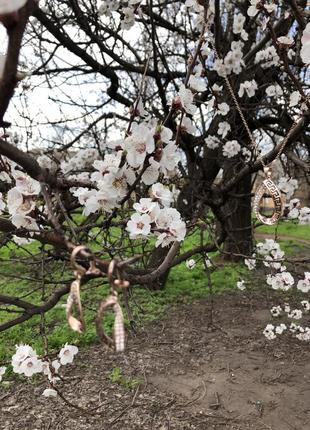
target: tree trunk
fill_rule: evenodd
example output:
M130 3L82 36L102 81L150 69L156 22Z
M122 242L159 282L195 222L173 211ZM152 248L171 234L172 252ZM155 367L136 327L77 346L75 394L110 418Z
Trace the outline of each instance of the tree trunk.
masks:
M225 225L227 233L227 238L224 244L224 259L232 261L242 260L244 255L251 255L253 244L253 235L251 217L251 175L245 177L232 192L234 196L230 197L225 205L224 212L227 216Z

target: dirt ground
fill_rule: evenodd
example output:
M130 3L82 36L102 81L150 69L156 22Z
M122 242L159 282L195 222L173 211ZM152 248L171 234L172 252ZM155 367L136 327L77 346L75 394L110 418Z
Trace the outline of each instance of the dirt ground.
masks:
M308 430L310 426L310 376L309 346L291 338L284 338L274 341L267 341L260 332L271 319L268 309L278 300L260 293L243 293L227 294L215 297L213 326L210 326L210 302L205 300L170 310L162 321L145 326L134 336L129 334L127 351L120 355L108 351L99 345L80 351L74 365L68 366L64 381L58 386L69 401L90 411L86 413L65 405L61 398L47 399L40 395L46 386L39 383L14 384L8 391L0 393L0 430L7 430L80 430L84 429L101 430L113 429L118 430L167 430L171 429L224 430ZM111 383L111 371L116 367L122 370L123 380Z

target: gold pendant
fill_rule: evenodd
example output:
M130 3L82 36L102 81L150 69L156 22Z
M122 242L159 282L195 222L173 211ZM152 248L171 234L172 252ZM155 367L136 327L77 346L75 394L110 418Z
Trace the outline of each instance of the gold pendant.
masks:
M254 199L254 212L258 220L265 224L270 225L277 223L280 218L282 214L282 200L280 191L271 179L271 169L265 166L264 171L266 178L256 191ZM262 199L266 194L272 199L274 207L272 214L270 217L261 214L261 208L260 204Z

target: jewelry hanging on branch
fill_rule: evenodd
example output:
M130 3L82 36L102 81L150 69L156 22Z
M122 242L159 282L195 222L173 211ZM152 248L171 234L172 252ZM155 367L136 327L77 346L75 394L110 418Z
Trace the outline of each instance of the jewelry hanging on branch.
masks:
M282 214L283 208L282 200L280 191L271 179L272 172L270 167L264 167L265 179L263 182L258 188L255 194L253 205L254 212L258 220L265 224L270 225L277 223L280 218ZM273 202L274 208L271 216L267 216L261 213L262 209L266 209L261 205L262 200L264 201L265 197L271 198Z
M283 206L281 194L278 188L271 179L272 172L270 166L266 165L262 156L259 160L264 168L265 179L262 184L258 188L254 196L253 209L258 220L267 225L275 225L279 220L283 211ZM236 109L239 114L250 141L250 148L255 152L256 152L258 144L256 143L240 106L228 77L226 75L224 79L226 86L230 94ZM274 161L279 160L282 153L294 130L297 125L297 121L295 120L283 141L280 145L279 149ZM266 209L261 206L261 200L267 197L271 198L274 206L271 216L267 216L261 213L262 209ZM215 47L213 47L217 59L221 59Z

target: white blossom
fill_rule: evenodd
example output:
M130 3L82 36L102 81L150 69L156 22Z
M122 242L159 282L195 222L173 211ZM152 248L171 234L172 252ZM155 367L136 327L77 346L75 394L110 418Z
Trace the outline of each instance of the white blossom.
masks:
M270 311L272 315L272 316L277 317L281 314L282 310L281 306L275 306L273 307L272 307Z
M298 208L293 208L293 209L289 211L288 215L287 215L289 219L297 219L299 216L300 212Z
M197 92L201 92L206 91L207 87L207 85L203 79L195 76L193 75L191 75L189 79L188 84L190 88Z
M144 172L141 178L142 182L146 185L151 185L155 183L158 179L160 171L160 163L156 161L155 161L153 157L150 157L149 161L149 165L147 168Z
M255 57L255 63L261 63L262 68L268 68L273 66L277 66L279 63L280 59L278 55L274 46L270 46L258 52Z
M259 2L259 0L250 0L251 5L248 9L247 12L248 16L252 17L256 16L259 10L258 11L257 6Z
M308 300L304 300L300 302L303 307L305 312L309 312L310 310L310 302Z
M220 122L219 124L217 133L224 138L225 138L228 133L231 129L231 127L229 123L227 122Z
M139 124L132 127L132 134L125 139L123 147L127 152L126 158L128 163L131 167L136 168L140 167L144 162L146 155L151 153L154 151L155 147L153 134L151 130L143 124Z
M256 266L256 262L255 255L256 257L255 252L253 255L252 253L252 258L248 258L244 260L245 265L248 267L248 270L254 270Z
M143 214L148 214L153 222L160 209L159 204L151 199L149 198L141 198L139 202L133 204L133 209L135 209L138 213Z
M2 378L5 373L7 368L5 366L1 366L0 369L0 383L2 380Z
M297 320L301 319L303 315L301 310L297 309L295 309L291 311L287 316L292 319Z
M110 16L111 14L111 12L116 11L119 7L119 2L114 0L102 0L102 1L98 9L99 16L100 15L105 15Z
M174 208L165 207L160 211L155 220L156 226L158 230L157 234L158 236L155 246L157 247L160 246L164 247L175 241L183 241L185 237L186 231L186 227L184 221L182 221L180 213Z
M74 357L78 352L78 348L74 345L69 345L66 343L62 349L60 351L58 355L61 365L65 365L73 362L74 358Z
M20 365L20 371L19 373L23 374L28 377L32 377L34 374L43 372L42 371L42 361L40 360L35 356L33 356L26 358Z
M190 134L195 135L197 130L197 129L194 124L190 119L190 118L184 115L182 119L181 125L181 129Z
M233 28L233 33L236 34L242 33L243 29L244 29L245 17L240 13L234 15Z
M277 290L288 291L292 287L294 283L294 279L290 273L288 272L280 272L282 273L277 273L273 275L269 274L267 276L267 284L271 286L273 290Z
M190 260L186 260L186 267L191 270L196 266L196 261L193 259L188 259Z
M297 289L304 293L308 293L310 290L310 272L305 272L305 278L303 279L298 281L297 285Z
M215 149L219 146L220 142L220 140L215 136L214 136L211 135L206 138L205 137L205 142L206 146L210 149Z
M268 324L264 330L263 333L265 337L269 340L272 340L276 338L276 336L274 332L275 326L271 324Z
M233 141L227 141L223 147L223 155L228 158L231 158L235 156L240 152L241 148L240 144L235 140L231 140Z
M293 195L295 191L298 187L298 182L296 179L290 178L282 177L279 179L278 186L279 190L286 194L286 197L289 201Z
M57 391L54 389L50 388L46 388L43 392L42 395L45 397L57 397Z
M148 236L151 230L151 225L150 225L152 221L151 217L147 214L145 212L144 214L134 213L131 217L127 224L127 228L126 228L129 233L131 239L135 239L143 237Z
M173 196L170 190L162 184L160 183L156 183L152 185L151 190L151 196L155 199L157 200L165 206L170 206L173 200Z
M301 99L301 95L300 95L299 91L295 91L290 94L290 100L289 105L290 107L294 107L294 106L298 105Z
M125 30L129 30L134 24L135 22L135 18L134 9L133 9L129 7L126 7L122 9L122 12L123 16L121 22L121 28Z
M281 323L280 325L276 326L275 330L276 334L277 334L281 335L286 329L287 331L287 326L285 324Z
M308 23L303 32L302 39L301 37L302 48L300 53L303 63L308 64L310 63L310 23Z
M230 110L230 108L228 104L226 103L221 103L218 105L218 109L217 113L223 116L226 116L227 114Z
M281 36L277 38L277 41L280 45L288 47L292 46L294 44L294 40L292 38L285 36Z
M223 89L223 86L219 86L219 85L215 83L212 87L212 90L216 93L221 93Z
M299 218L299 223L305 225L310 224L310 208L308 207L304 207L300 209Z
M239 97L243 97L245 93L246 93L248 97L252 97L254 96L256 91L258 88L257 84L255 80L250 80L252 81L245 81L242 83L240 85L238 93Z
M194 97L192 92L189 88L188 90L183 83L180 87L177 100L178 102L179 100L183 108L188 114L193 115L195 114L197 108L193 103Z
M266 92L267 96L272 97L281 97L279 96L283 95L283 91L281 87L278 85L271 85L266 88Z
M93 167L95 168L95 172L91 174L91 180L95 182L99 182L103 180L104 176L108 173L112 172L116 172L118 171L121 160L121 153L119 152L115 154L106 154L104 158L104 160L95 160L93 163Z
M239 280L241 281L238 281L236 285L239 290L241 290L241 291L246 289L245 282L244 280Z
M161 157L160 161L160 165L161 169L165 175L166 174L174 170L181 158L176 145L174 142L170 142L163 148Z

